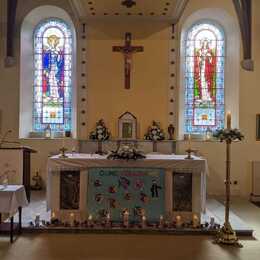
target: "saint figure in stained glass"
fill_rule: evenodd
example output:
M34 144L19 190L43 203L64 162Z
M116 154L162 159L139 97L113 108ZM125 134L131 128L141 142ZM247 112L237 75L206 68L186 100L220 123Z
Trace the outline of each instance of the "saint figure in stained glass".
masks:
M192 26L188 32L186 38L185 70L186 76L185 101L185 127L187 133L205 133L207 129L214 130L218 128L223 127L224 123L224 48L225 46L224 35L222 31L219 27L209 23L203 23Z
M195 80L194 92L195 100L200 103L207 102L214 102L215 98L215 86L216 60L215 49L210 49L207 37L200 42L200 48L195 49Z
M51 130L56 132L68 130L71 130L71 121L72 99L71 95L72 59L72 34L68 25L62 20L55 18L51 18L37 25L34 35L34 55L35 73L34 96L34 112L33 116L34 120L34 131L40 131L45 130L46 126L50 126Z

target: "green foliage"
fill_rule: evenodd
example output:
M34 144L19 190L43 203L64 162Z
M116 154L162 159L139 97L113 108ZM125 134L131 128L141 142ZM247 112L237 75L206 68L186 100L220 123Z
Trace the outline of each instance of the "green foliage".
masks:
M244 135L239 131L241 130L234 128L236 129L221 129L217 130L213 133L213 137L217 138L221 142L226 141L230 142L235 141L242 141L244 139Z

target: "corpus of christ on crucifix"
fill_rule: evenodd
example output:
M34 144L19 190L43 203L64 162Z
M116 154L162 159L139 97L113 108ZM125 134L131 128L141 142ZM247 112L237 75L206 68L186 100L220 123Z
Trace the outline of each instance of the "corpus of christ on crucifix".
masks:
M124 57L124 63L125 69L124 67L125 73L125 89L130 89L131 75L132 58L132 54L134 53L141 52L145 51L143 46L131 46L131 42L132 34L128 32L125 35L125 45L123 46L113 46L113 51L115 52L119 52L123 53Z

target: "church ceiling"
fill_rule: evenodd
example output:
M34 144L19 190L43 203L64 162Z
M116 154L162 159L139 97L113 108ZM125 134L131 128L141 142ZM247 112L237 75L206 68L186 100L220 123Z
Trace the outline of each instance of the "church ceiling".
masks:
M70 0L71 3L74 9L82 20L97 19L143 19L164 20L171 21L172 23L176 22L179 18L188 0Z

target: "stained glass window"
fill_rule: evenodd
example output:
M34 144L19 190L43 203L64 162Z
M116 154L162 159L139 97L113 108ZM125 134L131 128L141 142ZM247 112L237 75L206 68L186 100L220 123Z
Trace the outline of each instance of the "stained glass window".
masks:
M49 125L53 132L61 132L67 130L71 130L72 120L71 121L72 111L72 33L70 27L63 21L57 18L51 18L40 23L36 28L34 32L34 95L33 123L34 131L42 131Z
M215 129L224 127L224 83L225 41L224 34L221 28L211 23L202 23L193 25L187 33L185 41L185 123L185 129L186 133L203 133L210 129L214 131Z

